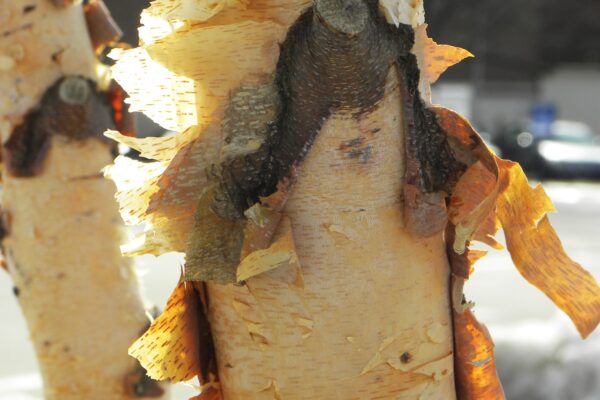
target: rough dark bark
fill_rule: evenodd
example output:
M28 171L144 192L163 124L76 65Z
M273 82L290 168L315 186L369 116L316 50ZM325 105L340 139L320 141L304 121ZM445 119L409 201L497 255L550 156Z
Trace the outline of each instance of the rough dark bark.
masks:
M386 77L392 65L397 65L402 84L406 134L406 183L423 197L413 203L424 202L427 206L410 205L418 209L412 212L422 218L441 222L415 232L429 236L443 230L445 222L443 198L449 194L464 166L454 156L447 140L434 115L424 104L418 90L420 74L416 58L410 51L414 44L414 32L410 26L393 27L379 14L376 3L328 1L321 1L302 15L290 30L282 46L274 84L268 83L252 92L250 98L244 93L244 117L236 111L238 95L234 94L222 125L226 144L237 141L236 135L248 135L247 126L260 127L251 134L255 142L263 143L255 150L247 149L238 155L233 154L214 169L215 187L203 195L202 204L212 197L211 209L216 215L207 215L205 206L200 206L195 230L188 253L188 278L212 281L217 275L197 273L201 269L220 270L218 282L233 282L240 257L243 239L244 211L264 197L276 192L278 183L289 176L291 169L300 166L324 123L333 113L348 110L357 119L370 112L383 96ZM206 234L215 218L222 218L222 224L229 227L217 236Z

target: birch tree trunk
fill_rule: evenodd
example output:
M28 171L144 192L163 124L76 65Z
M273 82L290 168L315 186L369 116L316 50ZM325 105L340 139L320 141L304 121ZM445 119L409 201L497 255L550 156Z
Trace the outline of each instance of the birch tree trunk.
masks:
M0 0L0 121L4 166L2 196L3 250L21 308L27 322L42 374L46 399L100 399L165 398L164 389L144 376L145 372L136 361L127 355L127 348L149 323L138 289L138 284L132 262L121 256L119 246L123 239L122 225L114 199L115 185L102 178L101 170L114 159L115 146L100 138L105 128L114 128L115 112L107 96L106 68L98 62L88 30L88 24L81 4L46 0ZM101 4L92 2L89 7L102 11Z
M484 253L469 249L471 240L499 248L493 237L502 225L513 260L523 275L555 301L571 317L584 337L594 330L600 320L600 289L592 276L567 257L545 216L553 207L541 189L531 189L518 165L496 158L466 120L449 110L430 105L429 87L447 68L470 54L464 50L437 44L427 36L422 0L204 1L195 2L155 0L142 16L142 47L119 53L114 73L130 94L132 103L166 126L183 133L170 138L135 140L113 132L109 135L157 161L152 165L131 165L146 181L119 193L122 213L131 222L147 221L148 232L128 250L131 255L175 251L186 252L185 274L162 314L130 350L156 379L187 380L198 374L204 386L199 399L289 400L320 399L502 400L504 396L495 368L493 344L485 327L476 320L463 294L463 285ZM130 71L153 73L154 79L139 78Z

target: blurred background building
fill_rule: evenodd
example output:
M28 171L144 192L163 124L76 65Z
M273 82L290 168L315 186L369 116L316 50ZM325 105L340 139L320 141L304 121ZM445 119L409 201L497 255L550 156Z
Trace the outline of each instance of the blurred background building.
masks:
M575 3L556 0L507 0L500 2L488 0L429 0L425 2L430 35L436 40L471 50L476 56L451 69L433 89L433 100L458 111L469 117L477 129L508 158L521 162L529 172L541 178L600 178L600 110L600 2L584 0Z
M530 109L538 102L555 103L559 111L559 118L580 120L591 125L595 130L600 131L600 105L597 100L600 78L600 2L589 0L570 2L559 0L506 0L501 2L489 0L429 0L425 2L430 35L438 41L466 48L477 56L448 71L443 81L466 86L470 89L470 97L479 99L470 111L477 125L487 131L492 131L502 124L510 123L515 119L527 117ZM437 90L442 93L448 89L442 84Z

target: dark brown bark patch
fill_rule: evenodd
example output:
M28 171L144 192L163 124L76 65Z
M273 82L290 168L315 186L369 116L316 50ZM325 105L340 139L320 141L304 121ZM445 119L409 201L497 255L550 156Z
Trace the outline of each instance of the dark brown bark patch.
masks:
M440 127L434 114L423 104L418 89L420 74L415 56L410 53L414 43L414 32L410 26L402 25L398 28L388 24L379 13L375 2L330 0L321 0L304 14L290 29L282 47L276 74L276 83L279 94L279 113L276 119L264 127L266 141L259 150L231 162L221 170L222 188L218 202L222 204L228 203L237 208L236 212L218 213L225 218L242 218L244 209L276 191L277 183L287 176L291 167L301 164L322 126L332 113L345 110L354 114L357 118L373 109L384 94L385 80L392 65L397 65L402 83L407 147L407 184L415 186L422 193L449 192L465 167L454 158L445 133ZM363 160L368 158L370 152L368 148L348 154ZM256 111L251 106L248 115Z
M31 177L37 175L41 170L50 145L50 138L54 135L62 136L72 140L82 140L92 137L105 141L108 145L113 145L102 135L105 130L115 128L113 111L108 102L106 93L98 92L93 82L81 77L67 77L61 79L48 89L44 95L38 107L25 116L24 121L14 129L9 139L3 146L3 158L8 173L13 176L20 177Z
M465 165L458 161L453 153L448 141L448 136L439 124L435 113L426 107L422 100L418 89L420 74L416 58L413 54L409 54L405 57L399 58L398 64L402 81L404 114L406 131L407 161L406 184L415 186L423 192L428 193L443 191L450 194L460 175L465 170Z
M369 8L366 12L366 20L357 22L333 22L336 29L332 29L332 20L324 20L329 15L335 15L335 9L321 15L313 10L306 12L290 30L283 45L277 73L283 107L277 126L277 134L271 144L271 154L275 181L270 183L270 188L287 174L290 167L302 162L323 124L333 112L348 111L358 117L372 110L384 94L385 80L389 71L399 54L409 49L399 48L391 33L381 27L376 9ZM340 24L364 28L359 32L354 29L352 34L345 34ZM351 19L344 17L344 5L340 4L340 18Z
M375 1L353 0L320 0L303 14L290 29L282 45L274 81L262 87L242 88L230 98L222 126L225 142L221 162L212 168L213 184L200 198L194 229L188 241L186 279L234 283L244 240L244 227L248 222L244 212L250 207L276 192L278 183L283 181L305 159L325 121L335 112L347 112L357 119L372 111L384 96L386 79L392 67L397 67L403 89L403 107L406 137L406 194L413 200L407 205L406 219L418 235L429 236L443 230L447 222L445 200L465 166L455 159L447 139L434 114L422 101L418 89L420 74L416 58L410 51L414 44L414 32L410 26L393 27L381 16ZM359 138L341 144L339 149L349 158L365 163L369 161L372 150L366 138Z
M34 11L36 9L36 5L27 5L23 7L23 13L26 14L27 14Z
M85 5L84 9L87 26L91 41L94 48L97 51L112 43L116 42L121 38L123 33L112 17L103 0L92 0Z
M11 215L9 212L0 210L0 248L1 246L1 242L8 236L9 236L11 229L11 224L12 220Z
M400 359L402 363L407 364L409 363L413 360L413 356L408 352L406 352L401 355Z

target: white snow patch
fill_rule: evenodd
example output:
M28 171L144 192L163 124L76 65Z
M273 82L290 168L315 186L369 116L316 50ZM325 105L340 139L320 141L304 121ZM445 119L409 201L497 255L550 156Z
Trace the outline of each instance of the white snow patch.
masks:
M39 374L35 373L17 375L0 378L0 400L39 400L39 395L35 395L40 392L42 388L42 380Z

